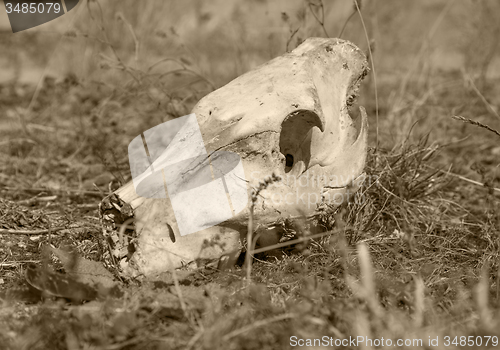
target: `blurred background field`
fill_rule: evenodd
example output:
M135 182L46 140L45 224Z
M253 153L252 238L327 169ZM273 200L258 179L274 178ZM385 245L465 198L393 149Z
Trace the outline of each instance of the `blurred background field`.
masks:
M67 123L65 131L73 145L64 145L68 152L78 145L78 141L93 132L91 122L95 118L127 128L125 120L133 119L144 129L172 116L185 115L202 96L247 71L295 47L307 37L328 35L336 38L353 10L351 1L330 1L324 5L324 28L318 24L311 9L321 16L320 3L299 1L186 1L145 1L89 2L59 19L14 35L9 32L7 14L2 10L0 14L2 48L0 78L4 90L2 94L2 118L17 124L15 113L7 108L17 97L26 100L17 106L21 112L29 107L29 99L22 95L33 96L32 88L38 85L40 96L30 108L38 108L46 94L58 95L58 114ZM491 83L500 77L500 60L498 44L500 5L495 1L423 1L407 3L390 1L365 1L362 7L375 62L381 118L378 123L381 142L390 147L404 139L416 119L420 120L414 136L419 137L428 130L442 142L450 141L453 135L449 111L458 114L473 112L469 117L489 117L496 114L500 96L498 84ZM368 45L358 15L353 15L343 31L343 38L353 41L367 53ZM365 82L359 103L369 107L369 114L374 118L375 106L374 81L372 73ZM60 120L45 109L36 115L30 114L24 122L50 128L52 117ZM57 85L65 79L67 84L78 83L78 88ZM126 144L137 130L130 130L131 134L122 138ZM479 96L470 84L470 78L483 96ZM18 85L17 91L7 91L14 82ZM89 91L70 92L71 88L81 90L84 85Z
M382 186L364 189L366 205L349 205L337 222L344 222L346 243L333 238L313 244L299 255L288 255L280 261L255 262L255 285L246 293L234 286L242 280L238 272L197 279L184 292L206 302L195 320L169 315L169 310L183 314L175 298L164 291L153 292L149 284L130 290L112 311L96 307L80 328L81 315L64 324L49 308L34 308L9 325L8 318L19 309L8 307L2 323L9 326L0 336L13 350L24 347L12 334L27 336L33 345L80 349L89 344L106 348L186 348L287 348L289 336L299 334L303 337L363 335L426 338L431 335L500 335L499 291L500 221L500 136L473 121L500 131L500 2L496 0L364 0L361 7L366 33L352 1L192 0L83 0L75 10L52 22L12 35L4 5L0 3L0 196L34 210L57 211L60 220L81 224L81 229L71 233L71 244L87 257L100 258L77 243L99 234L96 207L102 193L130 180L126 147L135 136L155 125L188 113L201 97L260 64L295 48L308 37L339 37L350 40L369 55L375 66L363 83L357 103L366 107L370 120L370 158L367 171L381 179ZM24 261L40 262L40 242L3 234L0 257L13 266L2 267L0 290L23 283ZM370 247L376 285L351 283L364 277L358 270L365 256L353 247L363 241ZM3 228L22 228L27 220L6 227L4 214ZM35 325L44 319L55 328ZM209 301L199 290L209 290ZM459 121L453 116L461 116L471 121ZM123 316L131 320L133 327L123 321ZM128 308L126 317L118 308ZM99 320L107 320L103 330Z

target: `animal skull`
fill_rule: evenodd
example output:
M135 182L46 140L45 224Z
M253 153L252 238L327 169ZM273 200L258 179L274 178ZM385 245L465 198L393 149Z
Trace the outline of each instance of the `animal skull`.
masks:
M155 149L149 154L151 163L140 168L142 175L131 165L134 179L103 200L100 207L105 237L111 249L114 261L118 260L124 276L149 275L195 262L200 259L216 260L227 254L232 256L241 249L240 236L246 235L251 189L256 188L263 179L275 173L282 181L273 183L259 193L253 215L254 228L260 230L264 242L267 236L275 236L280 220L298 217L310 217L321 212L332 212L356 192L364 178L363 170L367 151L367 117L364 109L360 107L361 116L354 121L348 113L361 81L368 71L366 57L353 43L338 39L310 38L294 50L267 63L239 77L200 100L187 120L196 121L199 127L196 152L186 155L182 164L167 163L167 155L188 153L186 140L196 138L196 127L179 132L179 146L172 151L165 150L172 138L163 139L167 129L154 127L143 134L147 144L155 143ZM233 199L232 216L220 217L208 206L198 205L208 198L195 198L198 185L208 183L200 179L201 173L212 170L212 181L223 180L226 196ZM180 201L174 196L184 187L196 190L179 202L198 209L192 212L192 219L202 223L200 231L186 234L179 229L190 217L180 217L173 204ZM129 242L118 234L119 227L130 218L134 218L135 226L134 238ZM163 169L163 173L153 181L139 182L151 175L153 170ZM231 191L236 191L244 201L234 201ZM129 147L130 160L133 153L142 147ZM165 151L154 154L160 144ZM133 142L143 145L139 135Z

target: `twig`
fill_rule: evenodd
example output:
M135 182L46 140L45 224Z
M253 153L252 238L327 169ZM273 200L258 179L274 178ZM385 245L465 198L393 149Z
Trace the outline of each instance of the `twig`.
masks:
M445 174L455 177L459 179L470 183L476 185L487 188L491 188L494 191L496 191L500 193L500 188L497 188L488 186L484 183L479 182L465 177L463 176L439 169L437 169L428 165L424 165L430 168L438 171Z
M377 80L377 76L375 68L374 58L370 43L370 38L369 40L367 29L365 25L364 21L358 2L358 0L354 0L354 2L356 9L359 14L360 18L363 28L368 47L373 74L374 90L375 95L376 123L376 150L378 150L379 144L379 106L378 97Z
M297 32L299 31L300 27L301 26L297 27L298 28L292 31L291 32L290 36L287 41L286 46L286 52L288 52L289 45L291 41Z
M247 284L249 285L251 281L251 274L252 258L254 254L252 241L253 229L253 214L255 202L252 198L252 202L250 206L250 212L247 231L247 251L245 259L246 269L246 274Z
M341 38L346 27L351 18L357 13L357 12L356 8L349 16L344 23L342 28L338 35L338 38Z
M0 268L10 268L19 266L21 264L34 263L38 263L41 261L37 260L24 260L20 261L4 262L0 263Z
M171 61L183 66L181 62L180 63L178 59L175 58L168 57L164 58L163 58L153 64L152 64L147 68L146 73L147 74L149 74L152 70L155 67L161 64L162 63Z
M182 73L188 73L193 75L205 82L214 90L216 90L214 83L213 83L207 78L203 76L195 71L184 66L183 67L182 69L173 70L162 74L158 76L156 80L157 82L159 81L163 78L171 74Z
M500 116L486 99L476 86L470 76L464 72L464 75L466 79L469 83L471 87L481 100L492 115L500 119Z
M56 227L48 229L28 230L22 230L4 229L0 229L0 234L4 233L9 234L17 234L21 235L23 234L30 235L34 235L45 234L50 232L59 231L67 228L65 227Z
M139 59L139 42L132 26L125 18L123 14L124 13L119 12L117 15L117 18L123 21L127 27L131 34L135 45L135 61L137 65L137 63Z
M326 30L325 26L324 25L324 6L322 0L320 0L320 5L313 4L312 2L309 2L309 8L312 14L316 20L321 26L326 37L328 38L330 37ZM312 8L312 6L320 7L321 11L321 20L317 17Z
M485 124L460 116L452 116L453 119L459 120L463 122L467 123L486 129L494 133L498 136L500 137L500 132L492 128Z
M178 73L184 72L192 74L209 85L211 89L216 90L215 84L212 81L201 74L189 68L183 63L175 58L168 57L160 60L148 67L146 74L148 74L153 68L162 63L167 62L173 62L181 66L183 68L174 70L161 74L157 77L156 82L168 75Z
M27 205L37 202L48 202L53 201L57 199L57 195L51 196L47 196L41 197L41 193L37 193L34 197L31 198L18 201L17 204L29 204Z

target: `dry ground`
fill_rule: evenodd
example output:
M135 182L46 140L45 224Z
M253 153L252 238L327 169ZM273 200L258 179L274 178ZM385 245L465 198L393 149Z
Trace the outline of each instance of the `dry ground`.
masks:
M254 262L250 287L241 268L229 272L204 269L192 273L180 272L177 288L168 274L147 281L121 281L118 293L101 293L97 299L86 303L51 296L29 284L33 271L46 271L51 265L57 276L65 276L63 267L44 247L72 247L78 259L101 260L97 205L105 193L130 179L126 152L128 143L142 131L173 117L185 115L199 98L242 73L292 48L309 36L337 36L354 8L351 1L325 2L322 18L321 1L160 1L84 1L77 10L50 24L19 33L0 32L0 41L0 349L276 349L293 347L295 340L327 338L333 342L359 336L386 342L382 345L344 343L330 348L349 349L397 348L387 344L387 339L408 341L404 349L491 349L500 347L500 135L500 60L498 50L500 5L493 1L362 1L362 9L375 67L364 83L359 101L370 114L370 151L367 172L380 181L362 189L362 202L346 206L336 216L323 219L336 233L308 244L288 248L280 258L260 257ZM353 15L342 34L368 53L368 46L359 16ZM1 8L0 22L7 19Z

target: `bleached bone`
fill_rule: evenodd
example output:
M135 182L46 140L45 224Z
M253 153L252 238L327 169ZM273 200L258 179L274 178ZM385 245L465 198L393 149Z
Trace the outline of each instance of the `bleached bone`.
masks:
M260 181L274 173L283 179L260 192L254 211L254 228L260 231L262 241L273 241L279 230L278 223L289 218L306 217L333 212L340 204L352 198L364 179L363 171L367 152L367 115L361 106L360 117L353 121L348 112L356 96L359 85L368 70L365 55L352 43L338 39L310 38L290 53L285 54L241 76L203 98L193 109L202 139L202 144L196 154L205 154L211 160L201 167L199 159L192 167L183 163L182 172L162 154L150 155L153 163L147 171L163 169L163 181L152 181L148 198L139 196L132 180L103 200L100 207L106 243L111 249L107 260L120 263L121 273L126 276L150 275L197 261L217 260L226 254L233 257L242 248L241 238L246 234L249 211L250 197L245 198L246 207L235 210L230 218L214 217L214 213L203 216L204 210L192 212L192 219L199 222L201 218L206 229L181 236L179 221L171 202L175 186L193 187L199 173L208 170L212 161L212 172L218 168L213 163L226 161L216 153L223 150L240 156L225 170L230 171L237 163L244 168L244 175L225 179L227 196L232 197L227 184L244 189L249 197L251 189L257 187ZM154 139L156 151L160 144L165 150L172 139L159 132L147 134L143 133L148 144ZM128 231L134 238L130 241L118 236L119 226L130 218L135 220L135 232ZM166 178L191 172L196 175L189 180L179 179L177 185L168 184ZM207 199L200 187L200 201L184 202L184 206L196 205ZM213 174L214 180L221 180L224 174ZM178 146L176 153L186 153L186 149ZM186 134L177 141L182 141L194 135ZM190 220L189 216L179 220Z

